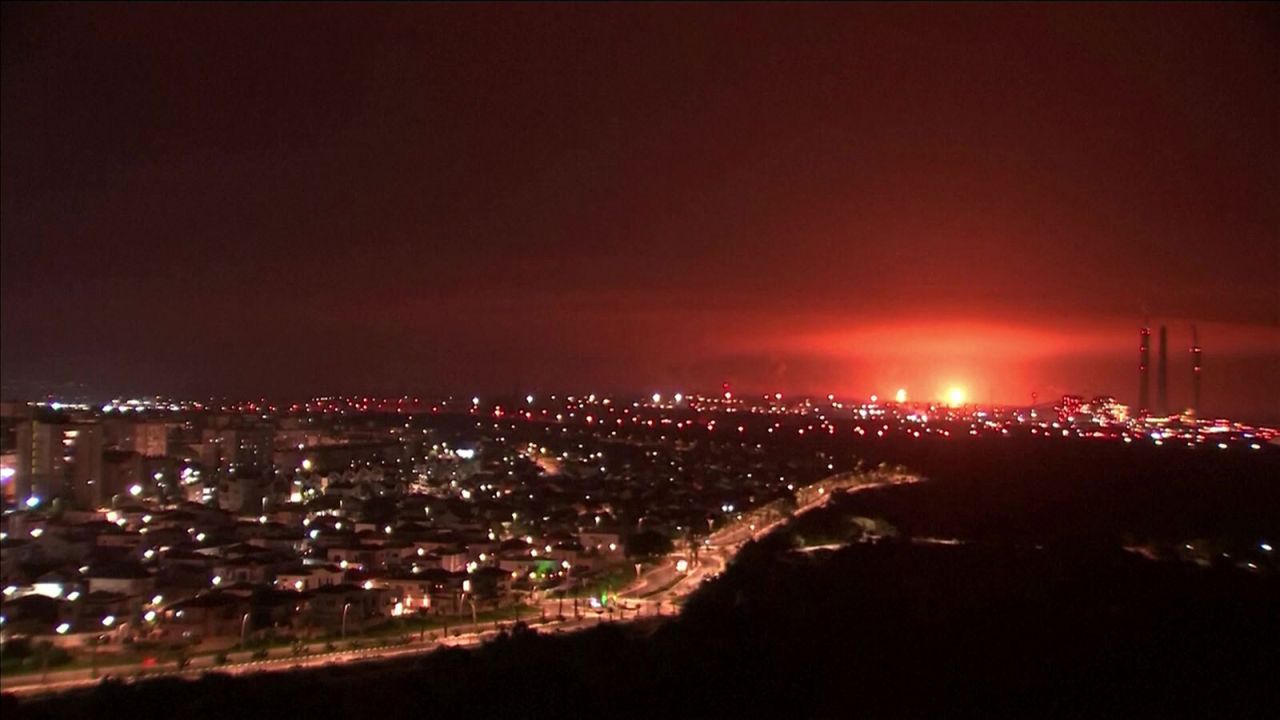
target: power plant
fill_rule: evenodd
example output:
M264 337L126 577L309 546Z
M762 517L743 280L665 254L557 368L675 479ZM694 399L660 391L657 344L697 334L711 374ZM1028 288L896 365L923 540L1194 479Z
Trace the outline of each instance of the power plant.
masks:
M1137 411L1138 415L1150 414L1157 416L1166 416L1170 414L1170 408L1168 392L1168 332L1166 326L1160 325L1159 332L1156 365L1156 398L1153 406L1150 395L1151 335L1150 327L1144 323L1139 332L1139 381ZM1201 386L1202 380L1202 349L1198 340L1197 326L1191 325L1192 340L1189 350L1192 357L1191 385L1192 389L1190 407L1193 413L1199 414L1202 400Z

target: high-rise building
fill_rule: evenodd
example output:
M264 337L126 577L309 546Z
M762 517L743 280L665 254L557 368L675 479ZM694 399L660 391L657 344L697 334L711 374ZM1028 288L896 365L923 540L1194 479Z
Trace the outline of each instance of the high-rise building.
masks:
M54 423L31 420L20 424L17 429L17 465L14 478L15 498L18 503L26 503L34 497L37 502L70 495L81 507L97 507L101 502L97 486L102 481L104 440L103 427L97 423Z
M137 452L145 457L162 457L168 455L170 448L170 440L174 427L167 423L159 422L136 421L131 418L113 418L105 421L107 447L112 449Z
M266 424L257 424L248 427L209 429L204 430L202 434L201 461L206 468L212 470L219 469L229 472L237 469L254 469L267 467L271 465L274 446L275 432L273 426Z
M1145 413L1150 410L1149 383L1150 349L1150 328L1144 325L1140 330L1139 388L1138 405L1139 414Z
M138 424L134 433L134 450L145 457L163 457L169 454L170 425L163 423L151 422Z
M1167 328L1162 325L1159 330L1159 342L1157 376L1157 410L1160 417L1169 415L1167 372Z
M107 506L116 495L124 496L135 485L144 487L149 484L143 463L143 457L138 452L123 450L107 450L104 454L103 478L97 486L98 506Z

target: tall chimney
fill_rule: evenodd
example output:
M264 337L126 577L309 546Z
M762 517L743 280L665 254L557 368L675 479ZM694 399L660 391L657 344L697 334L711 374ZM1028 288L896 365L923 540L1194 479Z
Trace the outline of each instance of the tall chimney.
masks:
M1150 347L1150 329L1145 325L1140 329L1139 364L1139 384L1138 407L1139 414L1146 414L1150 409L1149 385Z
M1167 328L1162 325L1159 331L1159 342L1157 376L1157 411L1160 416L1167 416L1169 412L1168 404L1167 365Z
M1198 334L1195 326L1192 324L1192 345L1191 349L1193 364L1192 377L1193 397L1192 410L1198 417L1200 413L1201 399L1202 355L1202 350L1198 342Z

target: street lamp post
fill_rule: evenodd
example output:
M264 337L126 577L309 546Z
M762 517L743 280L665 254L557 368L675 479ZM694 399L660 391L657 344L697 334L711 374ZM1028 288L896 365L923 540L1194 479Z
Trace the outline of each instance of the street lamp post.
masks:
M246 611L242 616L240 631L240 645L243 650L246 645L246 637L247 623L250 613Z
M351 605L350 601L344 604L341 621L341 638L345 640L346 631L347 615Z
M102 640L101 636L96 635L88 640L91 648L91 677L96 679L98 676L98 665L97 661L98 655L98 646Z

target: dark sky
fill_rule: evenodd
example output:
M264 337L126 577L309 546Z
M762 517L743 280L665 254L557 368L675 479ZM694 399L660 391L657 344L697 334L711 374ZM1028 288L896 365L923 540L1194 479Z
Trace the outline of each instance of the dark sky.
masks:
M579 6L20 6L4 5L0 204L3 243L2 376L8 391L73 380L112 393L303 395L341 392L709 389L728 379L743 390L890 394L899 386L924 399L958 383L975 399L1014 402L1070 391L1135 397L1136 329L1145 313L1169 326L1174 405L1187 402L1189 325L1196 322L1206 351L1205 410L1259 418L1280 418L1280 13L1275 6Z

